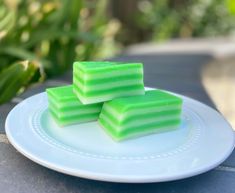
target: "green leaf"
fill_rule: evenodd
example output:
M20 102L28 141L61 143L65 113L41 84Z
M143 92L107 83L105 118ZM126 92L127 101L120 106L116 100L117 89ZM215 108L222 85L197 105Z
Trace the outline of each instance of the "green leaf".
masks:
M233 0L227 0L227 5L228 9L230 12L230 13L235 15L235 1Z
M2 16L0 18L0 39L2 38L1 35L2 34L5 36L8 32L10 30L13 28L15 21L15 15L14 11L10 10L8 10L4 15L4 11L2 15L1 13Z
M24 49L22 47L10 46L9 47L5 47L1 49L0 48L0 52L8 55L11 56L25 60L35 60L37 58L35 54L34 53Z
M26 61L22 62L16 63L7 68L0 73L0 78L1 76L0 83L0 104L1 104L8 101L14 97L22 87L29 83L31 79L34 75L38 69L38 66L34 63Z

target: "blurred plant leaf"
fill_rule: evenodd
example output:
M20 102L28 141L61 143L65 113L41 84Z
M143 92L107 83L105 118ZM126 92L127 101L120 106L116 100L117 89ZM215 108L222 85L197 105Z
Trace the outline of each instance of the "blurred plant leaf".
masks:
M0 80L0 104L1 104L8 101L14 97L22 87L28 84L38 69L38 66L34 63L26 61L22 62L19 62L14 64L3 70L0 74L1 79Z
M1 77L0 82L0 102L9 100L23 87L27 86L34 82L43 80L63 73L72 66L73 60L87 60L96 59L99 53L103 53L102 57L113 52L103 52L100 50L109 50L114 47L116 42L114 37L116 33L110 33L107 37L104 32L108 31L110 21L106 14L108 0L91 0L87 1L83 0L57 0L45 1L29 0L25 1L21 0L5 0L0 2L0 73ZM28 63L26 68L22 68L22 63L16 62L22 60L36 61L34 64ZM34 74L32 78L28 78L30 76L25 72ZM26 72L23 69L28 69Z
M230 12L230 13L235 15L235 1L233 0L228 0L227 5Z
M9 55L12 56L22 59L35 60L36 58L35 54L22 48L23 47L8 46L10 47L5 47L2 49L0 49L0 53L4 53Z
M7 35L8 32L13 28L15 21L15 14L14 10L7 10L7 9L4 5L0 6L0 39Z
M229 35L234 33L235 27L235 0L211 0L207 1L201 0L193 0L189 1L183 0L167 0L163 1L155 0L139 0L139 9L138 13L136 17L136 24L139 28L145 32L145 37L144 41L154 40L159 41L168 39L173 38L204 37L213 36L224 36Z

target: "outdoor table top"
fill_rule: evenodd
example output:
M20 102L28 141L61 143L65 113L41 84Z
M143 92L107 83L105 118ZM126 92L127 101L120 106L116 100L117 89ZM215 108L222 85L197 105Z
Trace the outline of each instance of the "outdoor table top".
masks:
M110 193L114 192L131 193L153 192L170 193L176 192L189 193L222 193L230 193L235 191L235 152L223 163L218 167L210 171L200 175L182 180L160 183L135 184L113 183L84 179L67 175L51 170L39 165L28 159L15 150L6 138L4 125L7 114L14 106L22 100L30 96L43 91L48 87L58 86L71 83L72 78L71 71L60 77L49 81L40 85L34 86L18 97L11 102L0 106L0 192L3 193L29 193L36 193L41 192L45 193L64 192L73 193L77 192L82 193L82 192L101 193L106 192ZM169 54L147 53L143 54L122 55L112 59L122 61L138 61L144 63L145 86L164 89L189 96L202 102L214 108L216 108L210 98L207 94L201 82L200 72L205 64L214 59L210 55L204 54Z

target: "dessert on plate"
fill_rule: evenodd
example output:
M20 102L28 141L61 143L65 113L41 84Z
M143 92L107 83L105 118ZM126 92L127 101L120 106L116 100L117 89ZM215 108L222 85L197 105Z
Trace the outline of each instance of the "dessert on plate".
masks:
M71 124L86 122L93 121L97 120L102 107L102 103L100 103L85 105L80 102L77 97L73 92L73 86L71 85L67 85L69 86L64 86L46 89L49 105L49 110L51 114L54 119L59 125L63 126Z
M161 90L157 90L145 91L143 81L143 65L139 63L111 62L90 62L85 61L81 62L74 62L73 67L73 85L51 88L46 90L48 98L50 112L55 121L61 126L82 123L92 121L98 121L101 126L114 140L119 141L131 138L147 135L153 133L175 129L180 124L181 120L182 98Z
M144 92L143 73L143 65L140 63L102 62L74 62L73 67L73 78L74 92L78 97L80 101L84 104L89 104L106 101L114 99L118 97L130 96L139 95L143 95L145 91Z
M180 123L182 99L176 96L170 94L166 92L159 90L152 90L150 91L146 91L145 95L139 96L125 97L112 100L104 103L102 110L100 114L98 122L110 136L114 139L118 141L126 139L149 134L157 132L162 131L168 130L176 128Z

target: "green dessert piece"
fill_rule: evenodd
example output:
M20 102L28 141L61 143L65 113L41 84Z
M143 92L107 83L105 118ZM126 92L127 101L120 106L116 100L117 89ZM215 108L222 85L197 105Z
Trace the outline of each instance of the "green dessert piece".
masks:
M103 107L98 120L99 123L104 129L114 140L118 141L139 136L141 136L157 132L165 131L177 128L180 123L181 119L182 99L176 96L160 90L153 90L149 91L146 91L144 95L125 97L112 100L104 103Z
M49 105L49 110L52 116L57 123L62 126L72 124L86 122L97 120L102 107L103 103L99 103L95 104L85 105L80 102L77 97L73 92L73 87L74 86L70 85L68 86L64 86L46 89Z
M73 78L74 92L83 104L89 104L111 100L115 98L127 96L139 95L143 95L145 93L144 89L143 78L143 65L140 63L128 63L106 62L75 62L73 65Z

